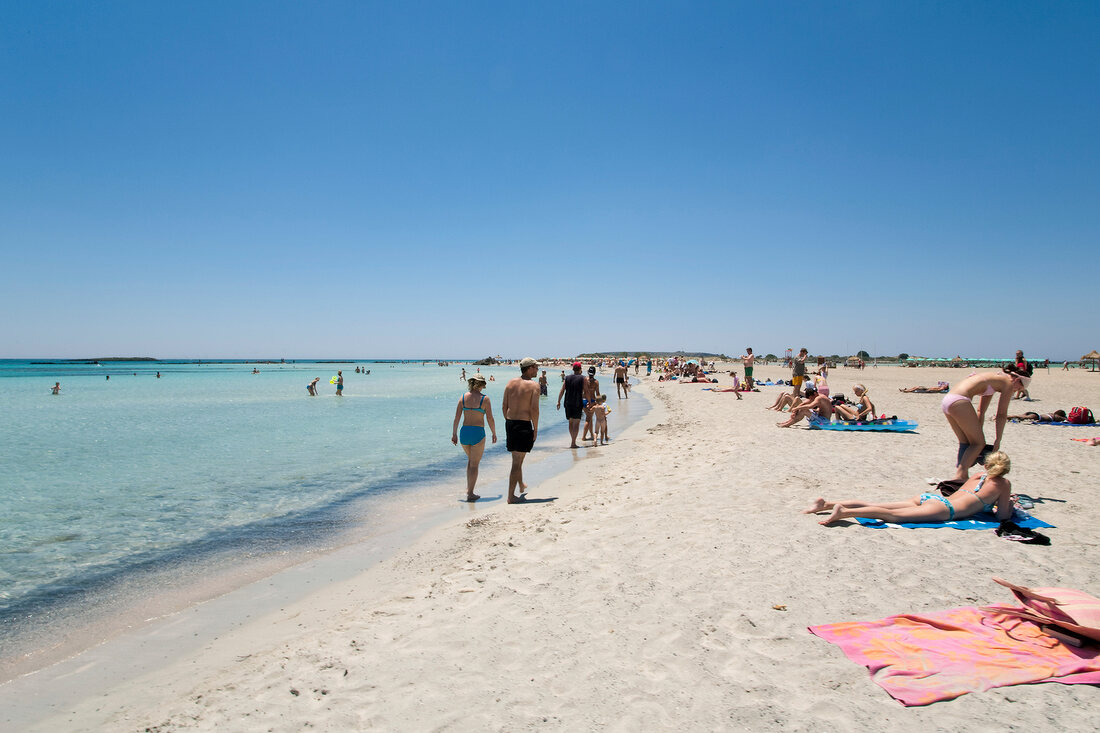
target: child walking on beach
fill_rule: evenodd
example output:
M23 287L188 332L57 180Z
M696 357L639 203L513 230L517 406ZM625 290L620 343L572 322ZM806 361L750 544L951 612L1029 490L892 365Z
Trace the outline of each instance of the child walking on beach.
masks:
M607 395L601 393L596 399L596 403L593 409L593 413L595 420L595 429L593 435L593 441L603 445L607 444L608 438L607 415L610 411L606 404Z

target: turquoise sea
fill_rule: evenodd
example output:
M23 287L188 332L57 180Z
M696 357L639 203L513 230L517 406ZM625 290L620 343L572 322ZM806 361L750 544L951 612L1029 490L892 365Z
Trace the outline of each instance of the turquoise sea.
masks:
M460 365L371 361L270 363L177 361L78 363L43 360L0 361L0 506L0 648L18 649L17 637L45 624L60 623L82 609L107 604L126 589L170 587L176 574L201 573L206 564L233 565L235 561L335 547L350 533L369 532L372 500L434 484L439 503L455 507L464 490L465 455L449 441L455 405L464 388ZM499 396L516 366L482 368L499 380L489 384L501 442L487 449L481 484L504 477L492 467L506 458ZM561 452L567 440L563 416L553 408L561 377L551 370L550 398L544 399L538 453ZM339 368L345 376L344 397L336 397L329 381ZM306 383L321 376L318 397L307 396ZM645 408L632 399L634 420ZM49 394L54 381L61 381L60 395ZM356 365L371 374L355 374Z

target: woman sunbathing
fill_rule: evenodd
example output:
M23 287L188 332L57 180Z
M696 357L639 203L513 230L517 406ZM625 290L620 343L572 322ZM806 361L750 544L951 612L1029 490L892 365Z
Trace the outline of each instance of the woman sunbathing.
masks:
M863 384L857 384L852 387L854 392L860 401L853 407L842 403L835 406L835 411L839 419L851 420L874 419L875 413L875 408L868 396L869 391Z
M1041 423L1063 422L1067 422L1067 413L1063 410L1055 410L1054 412L1046 414L1042 414L1031 411L1028 411L1020 415L1008 415L1007 420L1028 420Z
M924 493L907 501L884 503L871 503L854 500L830 502L818 497L803 513L832 512L819 524L826 525L842 519L861 517L899 523L941 522L967 518L983 510L988 511L996 507L995 518L1001 522L1012 517L1011 484L1004 476L1010 471L1011 461L1005 453L998 451L987 456L985 464L986 472L969 478L960 489L947 498L938 494Z
M949 383L940 381L936 387L917 386L908 388L899 388L899 392L910 393L945 393L949 391L950 387Z

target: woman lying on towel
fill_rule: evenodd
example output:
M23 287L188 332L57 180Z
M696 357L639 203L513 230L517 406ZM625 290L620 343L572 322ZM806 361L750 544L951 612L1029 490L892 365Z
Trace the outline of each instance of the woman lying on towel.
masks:
M899 388L899 392L912 393L945 393L949 391L950 387L949 383L941 381L935 387L917 386L906 388Z
M1067 422L1067 413L1063 410L1059 409L1051 413L1042 414L1032 411L1028 411L1020 415L1008 415L1007 420L1027 420L1041 423L1062 422Z
M853 391L860 400L853 408L843 403L835 405L835 410L839 419L850 420L875 419L875 408L868 396L869 391L863 384L857 384L853 386Z
M1013 504L1010 498L1012 484L1004 477L1010 470L1010 458L1003 452L998 451L987 455L984 472L971 477L949 498L937 494L925 493L906 501L885 503L871 503L854 500L830 502L818 497L803 513L832 512L819 524L826 525L839 520L860 517L900 523L942 522L966 518L985 510L990 511L996 506L995 516L999 522L1009 519L1013 513Z

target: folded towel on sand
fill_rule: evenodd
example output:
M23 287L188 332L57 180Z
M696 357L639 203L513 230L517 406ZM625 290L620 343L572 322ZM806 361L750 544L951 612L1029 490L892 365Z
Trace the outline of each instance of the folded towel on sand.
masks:
M918 615L904 614L876 621L840 623L809 627L810 632L840 647L849 659L868 668L873 681L906 706L926 705L937 701L953 699L967 693L1010 685L1051 681L1066 684L1100 684L1100 649L1094 645L1079 647L1068 646L1046 632L1040 624L1019 617L1015 606L989 606L984 608L966 607Z
M912 523L889 523L878 519L856 518L857 523L872 528L951 528L963 530L974 529L997 529L1000 523L991 512L981 512L968 518L942 522ZM1053 525L1036 518L1016 508L1011 519L1018 526L1030 529L1055 527Z

